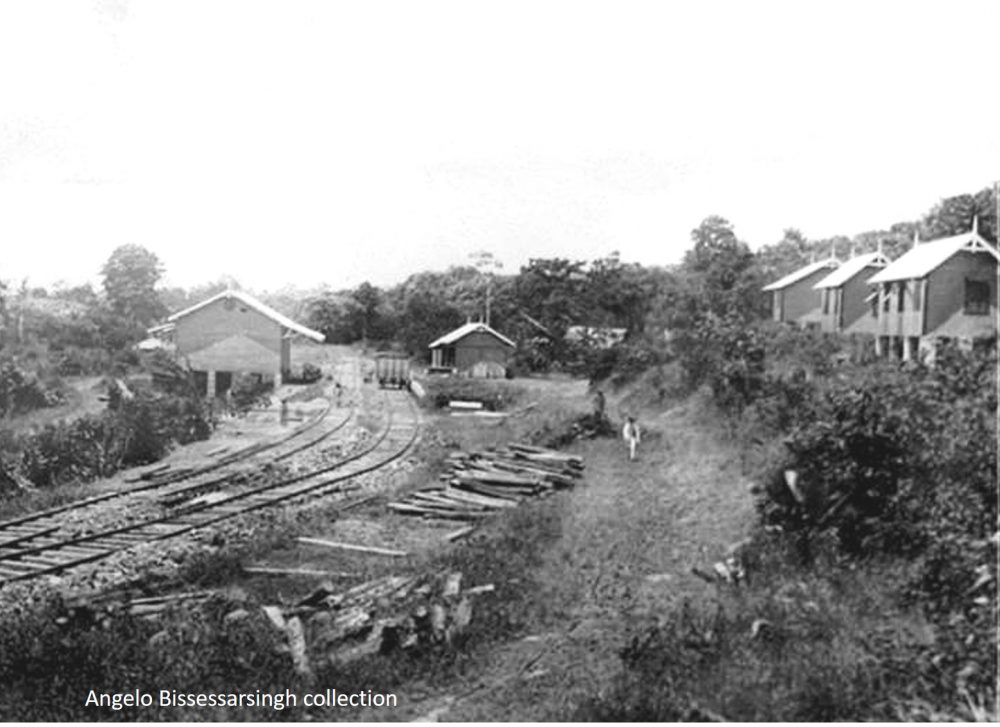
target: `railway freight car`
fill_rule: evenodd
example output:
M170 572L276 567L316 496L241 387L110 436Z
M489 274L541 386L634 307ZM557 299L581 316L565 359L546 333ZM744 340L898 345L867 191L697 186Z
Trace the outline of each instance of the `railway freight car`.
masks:
M408 355L399 353L385 353L376 354L376 378L380 387L410 388L410 363Z

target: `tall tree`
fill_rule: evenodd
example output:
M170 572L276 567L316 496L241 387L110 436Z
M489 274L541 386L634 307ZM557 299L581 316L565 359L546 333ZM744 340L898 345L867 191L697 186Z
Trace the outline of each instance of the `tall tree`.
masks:
M378 318L378 309L382 299L382 294L379 288L366 281L358 286L352 293L351 299L355 308L361 340L366 343L375 330Z
M520 310L538 320L551 331L555 337L561 339L569 326L579 321L584 313L584 290L586 278L583 262L557 258L547 259L531 259L527 266L523 266L516 280L515 289L516 300Z
M752 317L760 306L760 278L754 265L755 259L747 244L739 240L729 220L718 216L710 216L691 232L694 247L685 254L682 267L689 274L703 306L717 315L736 315L740 317Z
M103 283L109 307L113 313L133 325L147 327L166 312L155 287L163 272L163 267L156 255L140 245L128 244L116 248L102 269Z

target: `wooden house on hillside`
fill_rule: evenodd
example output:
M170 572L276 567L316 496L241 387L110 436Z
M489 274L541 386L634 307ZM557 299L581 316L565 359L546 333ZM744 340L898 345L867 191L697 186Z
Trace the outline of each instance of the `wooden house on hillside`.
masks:
M807 265L764 287L764 292L770 292L772 296L771 303L772 319L778 322L790 323L807 328L818 328L820 324L821 296L814 286L833 269L840 265L836 259L830 258Z
M869 284L877 286L876 350L881 354L905 360L917 358L923 352L931 359L939 343L954 342L966 349L993 340L997 334L997 271L1000 255L994 247L979 235L975 221L971 232L923 243L915 239L913 248L868 280Z
M194 371L199 385L211 396L222 395L231 387L234 374L255 374L274 381L276 388L291 369L290 341L296 334L318 342L325 340L323 334L303 326L241 291L227 290L195 305L169 316L165 325L158 326L150 331L171 338L178 359Z
M824 332L831 333L876 335L875 307L870 298L869 278L890 263L880 251L852 257L819 281L814 287L821 295L820 329Z
M514 342L484 323L467 323L439 338L429 345L431 353L431 372L460 374L480 378L501 378L505 376L510 359L516 346Z

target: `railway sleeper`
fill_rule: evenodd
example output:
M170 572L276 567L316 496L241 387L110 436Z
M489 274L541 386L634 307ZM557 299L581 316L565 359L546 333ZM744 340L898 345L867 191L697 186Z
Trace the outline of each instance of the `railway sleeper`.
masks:
M40 570L47 569L55 564L47 559L43 559L37 556L32 556L24 555L15 560L8 560L1 562L4 568L15 570L19 570L23 573L35 573Z
M111 553L112 551L106 548L88 547L80 545L75 546L67 545L60 549L59 552L64 552L75 557L92 557Z
M6 560L0 561L0 567L6 570L15 572L21 575L37 573L40 567L24 561L20 560Z
M13 538L8 540L0 541L0 548L11 547L29 547L39 543L41 538L50 531L46 530L33 535L27 535Z
M53 525L41 524L36 522L31 524L8 526L0 526L0 532L11 535L15 537L29 537L39 533L51 531Z
M21 561L40 569L55 567L64 567L75 562L79 559L66 554L59 558L55 553L51 554L36 554L22 557Z
M105 550L116 551L126 549L140 545L144 542L118 539L113 536L107 536L91 542Z
M20 571L2 567L0 567L0 583L6 580L11 580L20 578L26 575L25 571Z

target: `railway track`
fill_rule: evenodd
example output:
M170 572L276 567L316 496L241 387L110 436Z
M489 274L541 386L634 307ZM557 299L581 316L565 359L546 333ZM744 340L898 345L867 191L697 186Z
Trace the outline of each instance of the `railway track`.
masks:
M0 544L0 587L7 583L26 580L95 562L142 545L172 538L258 510L315 497L348 491L351 479L384 467L403 456L415 443L419 434L419 417L414 403L405 392L386 392L388 408L385 424L377 436L360 451L331 464L273 482L238 486L227 492L218 492L214 499L177 508L172 512L126 525L68 537L42 523L33 523L28 533L21 524L22 536L8 529L7 534L15 537Z
M195 481L192 485L172 489L171 493L217 488L239 476L243 470L231 471L207 481L199 481L200 478L226 468L250 462L260 455L269 453L271 462L281 461L326 440L346 426L355 413L353 407L344 417L318 436L302 441L305 435L315 429L326 420L333 408L328 398L324 409L304 424L281 438L248 446L226 455L207 465L158 473L155 468L133 482L141 482L132 487L86 498L0 522L0 550L19 542L29 540L31 532L53 527L58 516L75 511L80 511L114 500L122 500L180 483Z

